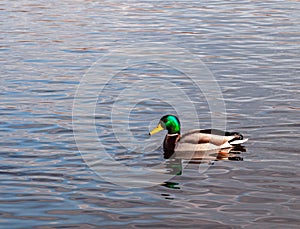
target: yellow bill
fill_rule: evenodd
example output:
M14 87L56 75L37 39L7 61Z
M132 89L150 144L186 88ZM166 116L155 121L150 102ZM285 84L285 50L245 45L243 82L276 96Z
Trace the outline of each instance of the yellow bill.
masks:
M164 129L160 123L159 123L156 128L154 128L151 132L150 130L149 135L153 135L163 130L164 130Z

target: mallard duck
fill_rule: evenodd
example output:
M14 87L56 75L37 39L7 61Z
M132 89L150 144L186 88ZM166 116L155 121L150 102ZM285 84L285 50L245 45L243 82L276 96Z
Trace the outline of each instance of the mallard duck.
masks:
M164 139L163 148L166 157L168 158L175 153L190 152L199 152L216 150L220 149L233 148L247 141L249 139L244 139L240 133L236 132L232 132L224 131L213 129L199 129L191 130L181 136L180 129L180 121L176 116L172 115L164 115L160 120L156 128L149 132L149 135L153 135L163 130L167 130L168 132Z

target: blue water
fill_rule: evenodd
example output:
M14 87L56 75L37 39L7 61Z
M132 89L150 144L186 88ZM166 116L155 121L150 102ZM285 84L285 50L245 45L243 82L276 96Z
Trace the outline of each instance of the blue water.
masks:
M30 1L5 1L0 2L1 33L0 54L1 67L0 102L0 224L1 228L194 228L299 228L299 182L300 70L299 2L295 1L165 1ZM147 134L157 123L160 117L168 113L177 113L182 123L183 132L193 128L223 127L228 130L237 130L250 140L245 144L246 152L239 153L240 161L224 160L215 161L215 157L206 158L201 164L179 159L171 160L164 159L161 147L164 132L150 138Z

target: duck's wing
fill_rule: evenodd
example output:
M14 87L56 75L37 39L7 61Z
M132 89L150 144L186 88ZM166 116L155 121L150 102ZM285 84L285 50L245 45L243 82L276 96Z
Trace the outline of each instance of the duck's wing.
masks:
M213 145L217 147L223 148L230 147L234 144L240 144L246 141L247 141L247 139L243 139L243 137L240 133L236 132L230 132L213 129L195 129L197 130L192 130L182 135L179 142L178 142L180 145L186 143L191 144L202 145L198 147L202 148L205 147L210 148L209 145Z
M211 143L206 143L196 144L184 142L179 141L181 142L177 142L175 149L175 153L183 152L184 154L188 154L193 155L197 152L204 152L208 151L217 150L221 148L221 147Z

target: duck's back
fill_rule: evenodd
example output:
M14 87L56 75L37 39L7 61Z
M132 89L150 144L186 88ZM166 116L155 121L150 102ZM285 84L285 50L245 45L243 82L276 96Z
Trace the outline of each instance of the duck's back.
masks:
M216 145L220 145L224 144L224 143L235 139L238 140L244 139L242 135L236 132L230 132L212 129L197 129L189 131L181 136L180 141L181 143L202 144L207 143L211 143Z

